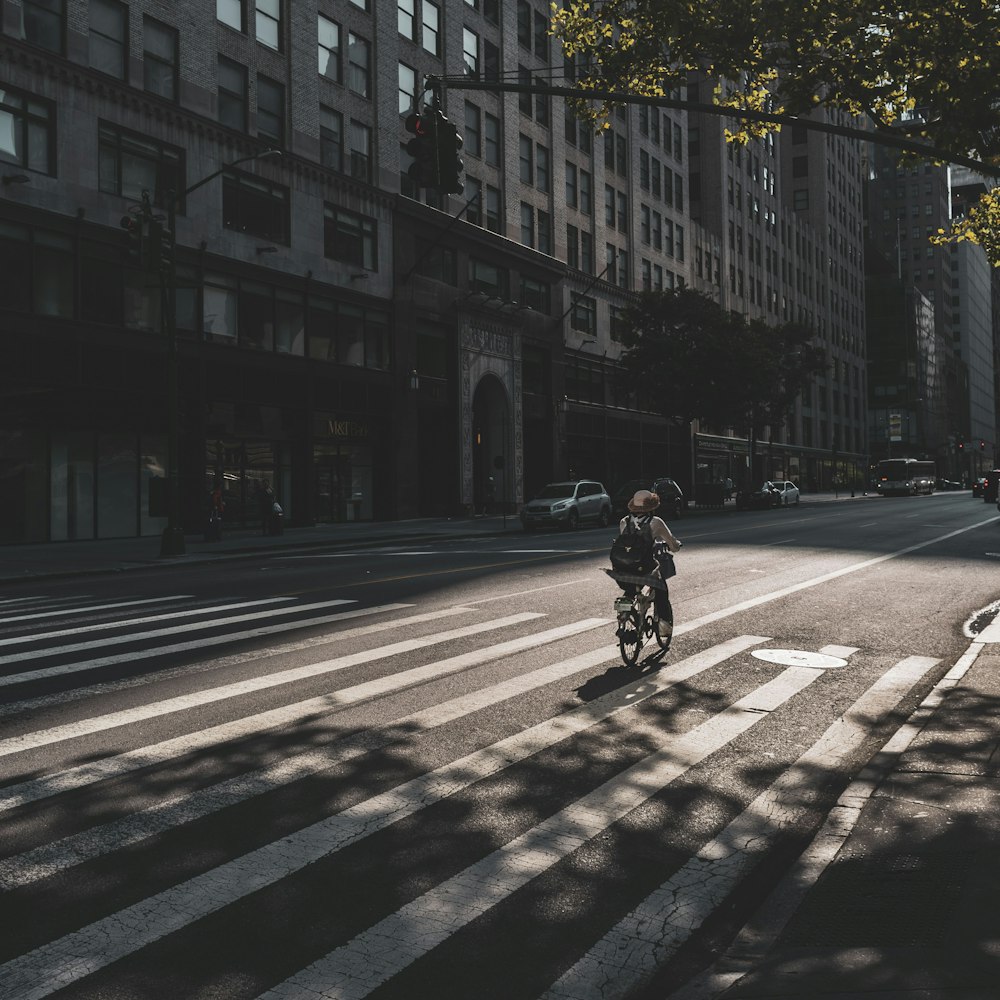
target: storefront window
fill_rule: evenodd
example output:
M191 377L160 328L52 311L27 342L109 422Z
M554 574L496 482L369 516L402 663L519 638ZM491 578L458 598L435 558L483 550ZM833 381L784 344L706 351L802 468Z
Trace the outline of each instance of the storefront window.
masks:
M291 354L300 356L304 354L305 338L305 325L303 305L300 296L278 291L276 299L276 350L280 353Z
M30 308L31 273L30 266L31 259L28 239L28 231L25 227L0 223L0 274L5 275L0 296L0 309L27 312Z
M52 541L94 538L94 443L92 433L87 431L54 431L51 436L50 451L50 536Z
M167 468L167 442L165 436L157 435L143 435L141 439L139 460L140 534L144 536L160 534L166 525L166 517L149 517L149 483L152 478L162 478L166 476Z
M308 306L308 357L321 360L335 361L337 357L336 350L334 315L334 305L332 300L311 295Z
M33 288L34 312L43 315L72 318L74 314L74 296L73 247L71 239L54 233L36 232L33 260Z
M237 322L238 310L237 283L235 279L224 275L211 274L206 275L203 292L203 332L222 342L236 343L238 326Z
M97 534L99 538L129 537L136 535L138 490L136 438L133 433L119 434L102 434L98 436L97 492Z
M365 361L365 344L364 325L362 321L363 312L359 307L343 306L338 311L338 361L342 364L364 367Z
M274 304L271 290L268 286L243 280L240 284L239 306L240 346L271 351L273 347L274 321Z

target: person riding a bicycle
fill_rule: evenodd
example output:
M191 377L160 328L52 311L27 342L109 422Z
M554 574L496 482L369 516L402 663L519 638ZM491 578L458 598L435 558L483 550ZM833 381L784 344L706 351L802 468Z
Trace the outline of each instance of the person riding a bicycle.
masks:
M671 636L673 628L672 613L663 565L670 558L666 553L676 553L681 547L682 543L672 532L664 520L654 514L660 504L660 496L648 490L638 490L627 504L629 513L620 520L619 533L624 533L630 521L637 530L647 526L653 538L653 556L657 567L655 573L659 584L653 589L655 610L657 618L657 629L661 638L666 639ZM621 582L626 598L634 598L637 588L636 583Z

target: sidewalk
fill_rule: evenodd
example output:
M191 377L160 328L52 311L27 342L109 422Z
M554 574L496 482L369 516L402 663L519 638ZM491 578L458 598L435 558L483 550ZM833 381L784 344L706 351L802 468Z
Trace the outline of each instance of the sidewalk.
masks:
M817 837L727 950L707 972L670 996L670 1000L773 1000L778 997L817 1000L998 1000L1000 993L1000 632L995 632L966 673L951 683L946 678L841 798ZM960 673L961 659L949 676Z
M321 548L365 546L447 538L468 538L522 533L518 515L505 516L437 518L426 518L386 522L348 522L287 529L281 536L267 537L252 529L225 530L222 542L205 542L200 534L187 535L185 556L160 558L160 536L22 545L0 546L0 586L8 586L22 580L118 572L139 569L166 568L213 560L249 558L263 552L286 551L311 547ZM851 499L850 491L837 494L802 494L802 504ZM692 506L684 517L736 512L731 502L722 509L699 509Z

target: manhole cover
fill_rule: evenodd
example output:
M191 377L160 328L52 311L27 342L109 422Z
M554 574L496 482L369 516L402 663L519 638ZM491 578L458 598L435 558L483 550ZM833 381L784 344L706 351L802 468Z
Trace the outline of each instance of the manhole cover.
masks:
M845 659L821 653L798 650L780 649L760 649L751 651L753 656L768 662L782 665L806 667L816 669L832 669L845 667L848 663Z

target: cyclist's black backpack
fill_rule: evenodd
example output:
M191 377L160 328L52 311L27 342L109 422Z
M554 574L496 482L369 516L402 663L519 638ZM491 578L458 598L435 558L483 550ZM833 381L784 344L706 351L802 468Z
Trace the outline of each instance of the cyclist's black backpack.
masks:
M610 551L610 559L613 569L621 573L648 574L654 571L653 540L650 524L650 517L646 516L638 524L634 518L629 517L624 529L613 542Z

